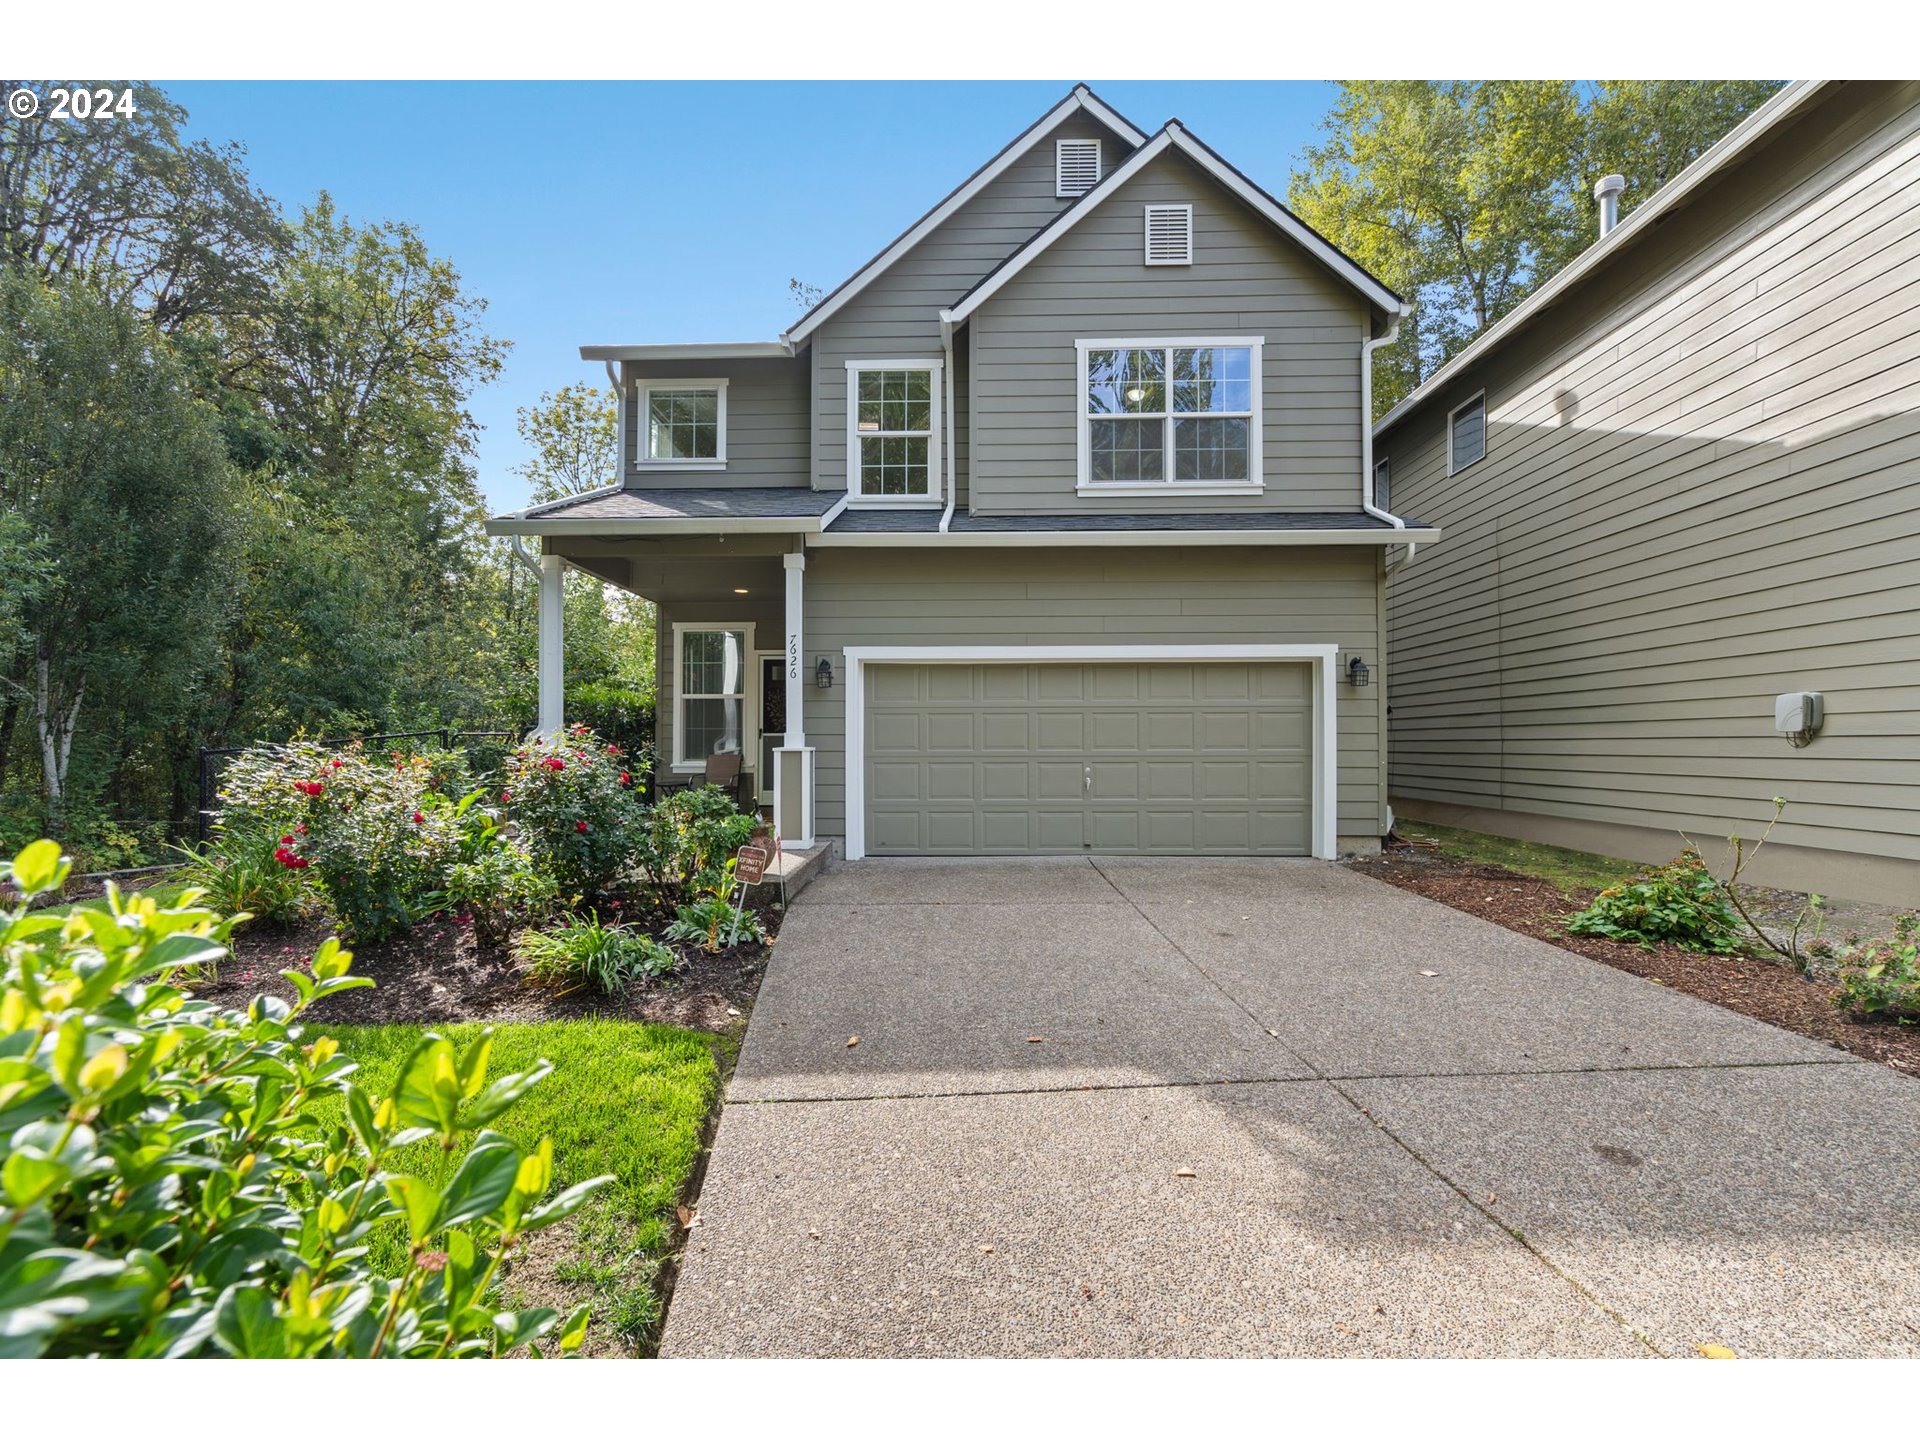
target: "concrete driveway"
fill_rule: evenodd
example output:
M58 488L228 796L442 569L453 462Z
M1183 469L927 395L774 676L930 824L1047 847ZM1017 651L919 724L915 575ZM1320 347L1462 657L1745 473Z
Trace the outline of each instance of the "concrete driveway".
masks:
M1715 1345L1746 1355L1920 1355L1920 1085L1881 1068L1322 862L1105 859L1003 862L873 861L837 867L798 899L782 933L733 1078L662 1344L665 1355L1691 1355Z

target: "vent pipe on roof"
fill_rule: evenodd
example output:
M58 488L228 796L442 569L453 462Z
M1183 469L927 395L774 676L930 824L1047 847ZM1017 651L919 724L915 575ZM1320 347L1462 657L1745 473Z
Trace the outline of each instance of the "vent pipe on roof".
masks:
M1593 192L1599 207L1598 229L1599 237L1604 239L1618 224L1618 198L1626 187L1625 176L1618 174L1608 174L1595 183Z

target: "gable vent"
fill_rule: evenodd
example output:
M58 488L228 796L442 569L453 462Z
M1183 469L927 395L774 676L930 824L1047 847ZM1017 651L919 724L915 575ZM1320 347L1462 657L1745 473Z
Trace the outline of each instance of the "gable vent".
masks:
M1075 197L1085 193L1100 181L1102 171L1101 141L1097 139L1063 139L1056 142L1056 193L1058 197Z
M1192 207L1188 205L1146 205L1145 210L1145 264L1150 265L1189 265L1193 263L1192 226Z

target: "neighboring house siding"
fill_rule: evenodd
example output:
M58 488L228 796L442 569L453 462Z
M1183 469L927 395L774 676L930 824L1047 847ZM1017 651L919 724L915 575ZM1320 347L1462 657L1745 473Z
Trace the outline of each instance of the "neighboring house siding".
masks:
M808 484L808 365L804 357L724 361L695 360L630 362L625 365L628 389L625 406L627 483L642 487L729 486L795 486ZM648 379L727 379L727 465L719 470L648 469L637 463L644 454L638 394Z
M1446 537L1391 581L1392 793L1410 809L1455 806L1620 829L1618 843L1670 854L1682 827L1711 847L1732 830L1754 835L1777 793L1791 802L1775 840L1833 854L1840 894L1912 887L1920 837L1920 85L1847 83L1714 183L1382 439L1396 509L1444 527ZM1484 387L1488 398L1488 455L1449 479L1444 462L1445 411ZM1794 689L1825 692L1826 727L1808 748L1794 751L1772 730L1773 696Z
M1055 139L1096 138L1103 140L1103 163L1110 170L1128 154L1127 144L1084 115L1074 115L1034 143L1018 161L866 287L813 334L810 346L815 378L813 420L814 482L819 489L846 488L847 361L876 358L937 358L942 354L938 309L950 305L1070 203L1055 197Z
M972 316L975 413L970 502L975 513L1143 512L1239 509L1334 510L1358 508L1360 462L1359 346L1371 331L1367 301L1182 157L1159 156L1020 271ZM1078 495L1078 338L1263 336L1263 493L1225 496L1101 497ZM1194 263L1190 266L1147 266L1143 257L1144 205L1160 202L1193 205Z
M1349 651L1375 662L1384 594L1373 549L1203 549L816 550L809 552L805 604L806 652L829 658L842 682L849 645L1166 645L1246 643L1338 643L1342 673ZM1384 800L1380 787L1381 690L1353 688L1341 681L1338 688L1338 834L1365 842L1381 834ZM809 745L817 747L817 832L826 835L845 834L845 686L837 682L831 690L807 689L805 722Z

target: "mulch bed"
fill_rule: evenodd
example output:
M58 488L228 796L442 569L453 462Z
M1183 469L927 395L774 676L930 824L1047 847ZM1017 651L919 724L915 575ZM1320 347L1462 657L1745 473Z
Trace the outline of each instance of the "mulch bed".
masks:
M1664 944L1647 949L1601 938L1569 936L1562 929L1564 917L1588 904L1595 891L1578 891L1570 898L1551 883L1488 866L1462 864L1420 851L1394 848L1377 857L1352 862L1354 868L1383 881L1581 955L1888 1066L1909 1076L1920 1077L1920 1027L1852 1019L1830 1005L1836 986L1804 979L1784 965L1749 957L1704 955Z
M676 946L685 959L682 968L663 980L636 986L623 997L608 997L591 988L563 991L528 983L507 946L480 945L470 927L443 916L392 940L353 947L352 972L377 983L325 998L308 1015L318 1024L419 1024L488 1021L518 1023L590 1016L622 1018L737 1036L744 1028L771 952L769 944L748 943L711 955L691 946ZM255 925L235 938L232 957L222 965L216 983L196 989L196 996L237 1009L262 992L292 1001L296 993L278 972L303 966L334 928L314 923L294 930ZM754 907L772 937L777 931L782 912L757 903Z

